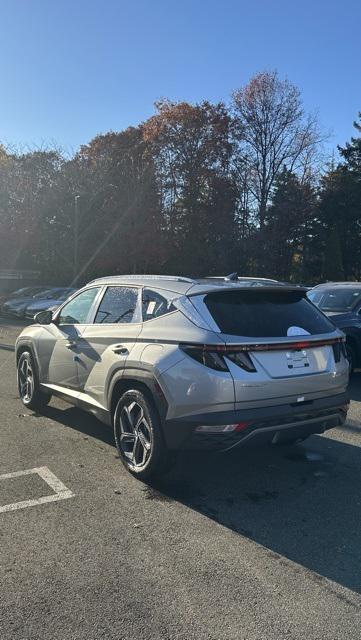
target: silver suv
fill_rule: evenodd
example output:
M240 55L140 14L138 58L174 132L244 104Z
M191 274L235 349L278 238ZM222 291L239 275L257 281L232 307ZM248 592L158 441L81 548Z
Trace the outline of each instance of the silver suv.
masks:
M345 356L344 335L306 297L304 288L264 283L258 286L246 281L197 280L168 276L121 276L95 280L67 300L55 313L44 311L35 316L36 323L24 329L16 342L16 354L19 392L23 403L31 409L39 409L47 404L53 394L89 411L113 427L120 458L131 473L144 480L167 467L176 449L194 448L227 450L248 444L277 443L300 440L344 423L347 411L348 363Z

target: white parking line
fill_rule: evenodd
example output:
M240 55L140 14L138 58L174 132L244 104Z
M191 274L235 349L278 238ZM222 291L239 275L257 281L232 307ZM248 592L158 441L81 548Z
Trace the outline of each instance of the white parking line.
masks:
M75 494L70 490L50 471L48 467L45 466L41 467L14 472L0 475L0 481L19 477L29 475L37 474L44 480L55 493L35 499L27 500L8 504L0 507L0 513L12 511L41 504L49 503L74 497Z

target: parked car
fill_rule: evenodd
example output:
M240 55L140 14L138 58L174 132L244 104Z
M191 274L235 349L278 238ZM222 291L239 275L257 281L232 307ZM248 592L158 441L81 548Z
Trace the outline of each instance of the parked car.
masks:
M326 283L315 286L307 295L311 301L329 317L335 325L345 333L346 337L346 348L351 371L355 368L361 366L361 283L355 282L336 282L334 283Z
M168 467L175 449L188 448L228 450L243 445L297 441L344 423L347 411L348 364L343 346L344 336L307 298L304 290L296 287L277 286L251 287L245 283L214 282L167 276L123 276L97 279L78 292L55 312L45 311L38 314L35 324L24 329L16 343L16 354L19 395L25 406L36 411L47 404L53 394L89 411L113 427L120 459L131 473L144 480Z
M0 305L6 302L15 298L23 297L27 297L35 295L39 292L44 290L44 289L49 287L41 286L34 286L24 287L11 292L0 294Z
M26 307L24 314L26 319L34 320L35 315L41 311L48 310L54 311L70 296L77 290L73 288L58 288L47 292L47 296L39 297Z
M45 288L43 287L38 289L35 293L33 292L18 297L14 297L10 299L3 303L1 307L1 315L19 318L23 318L24 316L27 305L40 298L43 296L47 296L52 290L50 287Z

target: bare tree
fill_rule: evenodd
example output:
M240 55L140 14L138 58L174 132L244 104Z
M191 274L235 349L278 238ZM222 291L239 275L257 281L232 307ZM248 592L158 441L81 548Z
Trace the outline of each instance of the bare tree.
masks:
M260 73L253 77L247 86L234 92L233 97L234 125L235 137L239 145L238 153L249 166L249 189L257 205L257 217L260 229L264 227L267 207L276 175L285 167L295 173L305 171L305 163L308 169L309 161L322 138L316 116L306 115L303 108L299 90L287 80L280 80L276 71Z

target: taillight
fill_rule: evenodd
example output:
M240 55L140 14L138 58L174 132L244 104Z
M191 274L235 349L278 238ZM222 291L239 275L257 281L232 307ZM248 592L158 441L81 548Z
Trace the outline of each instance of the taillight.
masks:
M334 359L336 363L340 361L341 355L341 343L337 343L332 345L334 355Z
M202 346L195 346L181 345L181 349L188 355L195 360L206 366L216 370L223 371L228 371L227 365L223 358L217 351L213 351L206 349Z
M230 360L239 367L248 372L255 372L256 370L250 356L247 352L235 350L230 348L220 346L214 347L211 345L180 345L180 348L188 355L195 360L206 366L219 371L229 371L227 364L226 359Z
M238 351L233 351L235 352L230 351L225 354L227 358L240 367L246 371L255 373L256 369L251 359L250 355L246 352Z
M347 355L346 346L344 342L339 342L332 345L334 356L334 358L336 363L340 362L341 357L341 353L346 359Z

